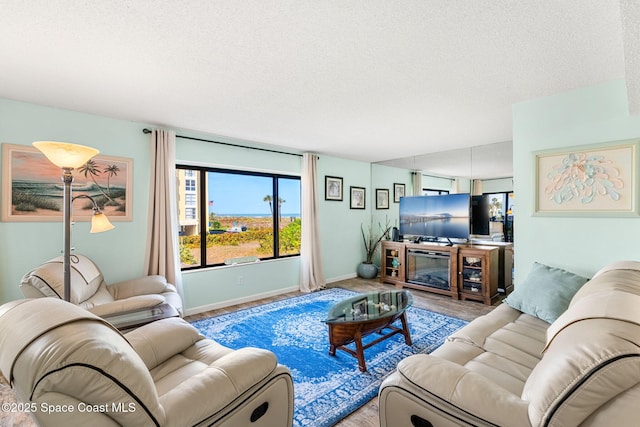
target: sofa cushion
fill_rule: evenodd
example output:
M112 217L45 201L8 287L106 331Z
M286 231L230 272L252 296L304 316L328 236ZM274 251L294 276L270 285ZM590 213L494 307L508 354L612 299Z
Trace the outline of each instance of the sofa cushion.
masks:
M36 289L45 296L51 297L64 298L64 289L63 256L53 259L39 266L28 273L22 278L21 286L26 297L37 297L41 296L31 291L31 287ZM71 287L71 291L70 300L73 304L80 305L95 294L101 286L104 286L104 279L102 274L96 265L89 259L82 255L74 254L71 258L70 269L71 283L78 284Z
M559 268L552 267L536 262L523 282L517 285L514 291L503 302L518 310L543 320L552 324L568 307L574 295L589 279Z
M545 342L546 331L549 324L537 318L520 312L503 303L489 313L475 320L450 336L445 343L430 354L463 366L470 371L480 374L519 397L530 373L539 361Z
M640 297L639 293L640 271L609 269L598 274L578 291L567 310L547 329L547 345L542 359L532 372L523 390L522 398L530 401L529 414L533 424L578 425L598 409L637 385L640 374L640 337L638 333Z
M593 413L617 397L637 386L640 373L640 337L637 325L629 322L611 319L586 319L573 323L556 334L540 362L531 373L523 390L522 399L530 402L529 413L532 425L579 425Z

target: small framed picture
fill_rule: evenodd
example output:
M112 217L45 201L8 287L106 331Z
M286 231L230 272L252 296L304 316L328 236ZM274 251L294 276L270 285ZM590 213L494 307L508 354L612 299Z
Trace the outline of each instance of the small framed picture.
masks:
M392 304L391 292L389 291L383 291L385 292L380 292L379 297L380 303L387 306L391 306Z
M357 187L351 186L350 189L350 209L365 209L365 188L361 187Z
M389 190L387 189L376 189L376 209L389 209Z
M393 190L394 203L399 203L400 199L400 198L405 196L405 184L399 183L394 183L394 192Z
M339 177L331 176L325 176L325 200L342 201L343 199L343 178Z
M367 315L368 313L368 300L365 296L365 298L355 301L352 304L352 314L354 318L362 317Z

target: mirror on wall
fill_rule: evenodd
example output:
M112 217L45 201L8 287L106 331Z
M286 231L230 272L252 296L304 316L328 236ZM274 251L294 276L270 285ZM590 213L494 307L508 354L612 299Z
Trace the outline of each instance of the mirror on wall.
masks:
M429 194L436 194L432 191L441 191L445 193L467 192L476 195L485 197L490 208L489 216L490 220L490 227L487 233L482 233L485 238L494 236L498 239L513 241L513 215L514 209L513 178L513 155L512 142L504 142L426 154L391 160L376 163L381 165L422 172L422 188L432 190ZM372 174L376 173L373 167Z
M412 170L422 171L426 175L441 177L462 178L469 180L485 180L501 178L509 178L513 176L513 150L511 141L425 154L402 158L379 162L378 164Z

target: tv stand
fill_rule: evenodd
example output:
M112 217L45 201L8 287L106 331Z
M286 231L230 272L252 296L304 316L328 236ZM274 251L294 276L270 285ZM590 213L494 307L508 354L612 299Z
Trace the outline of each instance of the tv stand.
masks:
M382 249L380 282L395 284L399 288L409 288L449 296L454 299L472 300L491 305L498 299L498 275L499 250L495 247L485 246L436 243L417 243L382 241Z

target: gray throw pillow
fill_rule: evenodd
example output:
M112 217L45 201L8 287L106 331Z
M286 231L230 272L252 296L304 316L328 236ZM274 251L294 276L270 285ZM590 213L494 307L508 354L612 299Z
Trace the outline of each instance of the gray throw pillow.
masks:
M510 306L518 310L541 319L552 324L568 307L570 302L574 295L589 279L559 268L552 267L536 262L523 282L517 285L514 291L503 301Z

